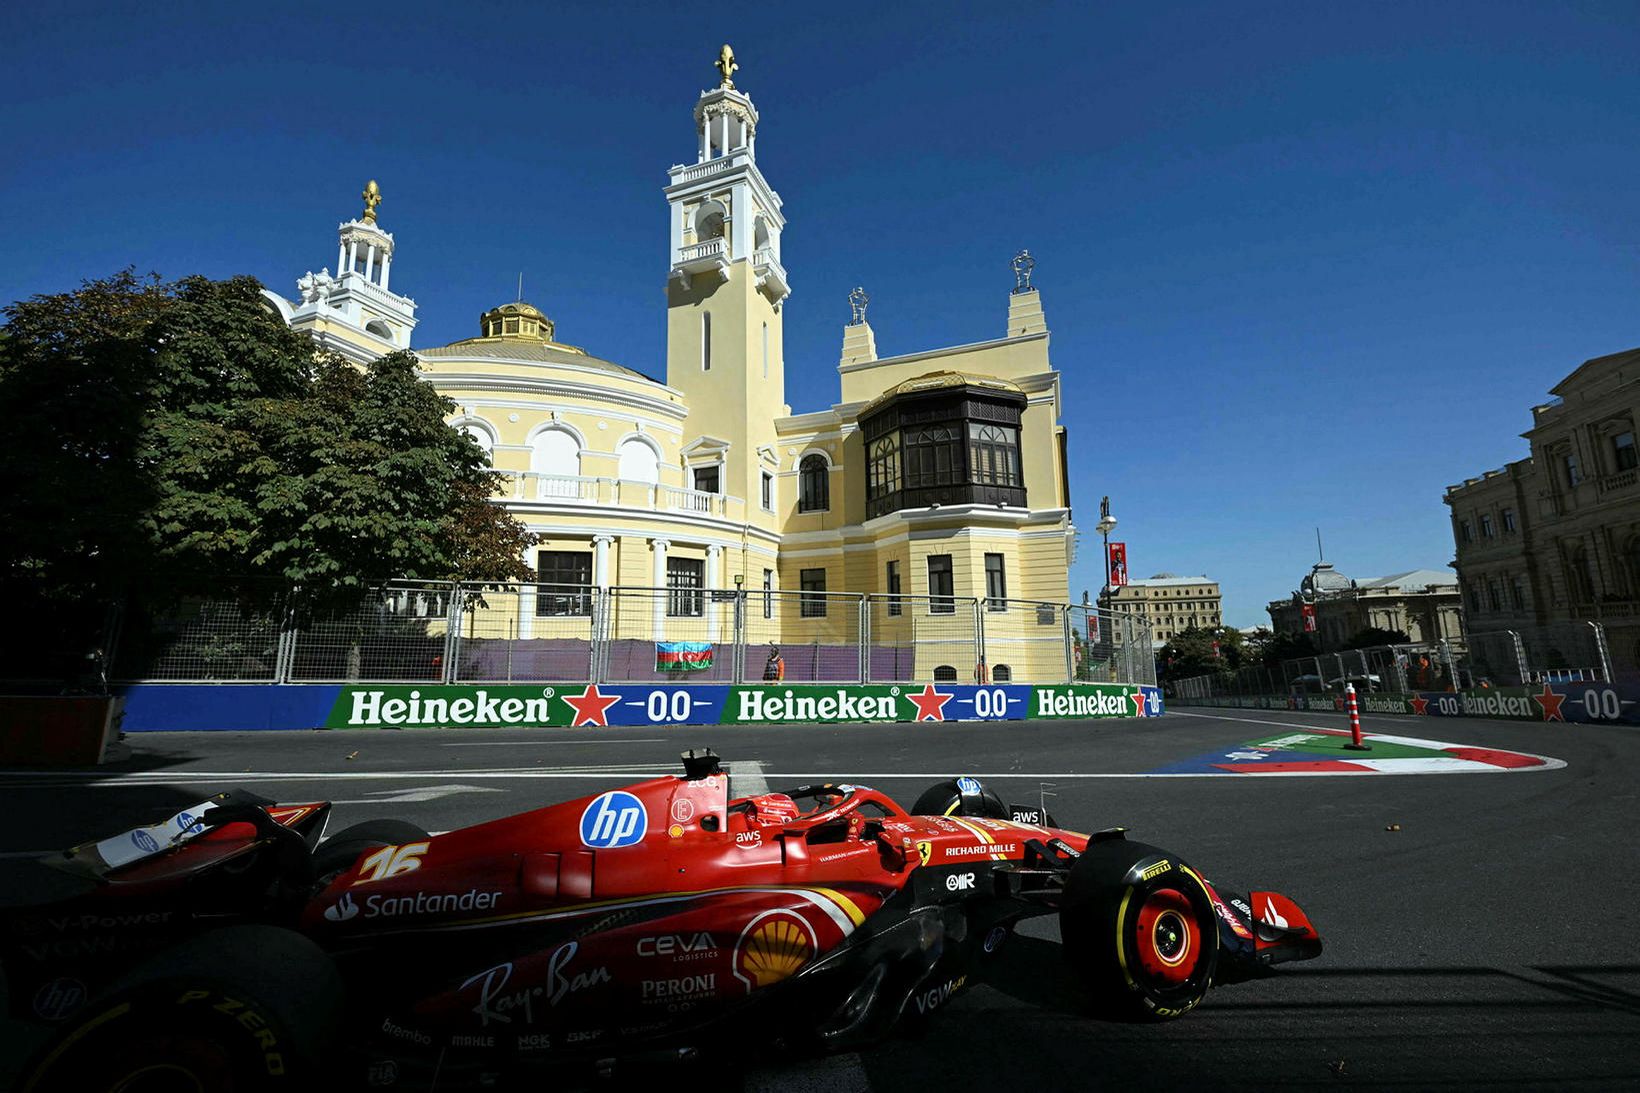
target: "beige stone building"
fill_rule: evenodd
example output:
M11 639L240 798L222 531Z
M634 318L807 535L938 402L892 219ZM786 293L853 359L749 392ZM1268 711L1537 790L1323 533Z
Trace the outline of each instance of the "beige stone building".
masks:
M1552 401L1532 407L1532 426L1522 434L1531 447L1529 456L1447 488L1444 499L1451 512L1458 570L1471 634L1518 633L1529 669L1599 667L1604 654L1619 678L1632 678L1640 661L1640 456L1636 447L1636 415L1640 408L1640 348L1589 360L1551 389ZM1607 650L1598 649L1590 622L1601 623Z
M1222 626L1222 603L1219 583L1204 576L1184 577L1162 572L1150 578L1133 580L1127 585L1108 590L1100 596L1100 608L1135 612L1149 624L1153 643L1159 646L1186 629Z
M1315 625L1311 634L1320 653L1342 649L1352 636L1367 628L1404 631L1413 643L1431 646L1443 641L1461 653L1464 640L1463 618L1457 583L1453 575L1432 569L1417 569L1375 578L1352 580L1324 561L1314 565L1291 597L1270 602L1267 607L1275 634L1299 634L1306 632L1304 606L1312 607Z
M416 349L425 378L459 407L451 420L472 435L507 478L497 500L543 537L530 560L544 586L499 602L511 638L573 633L588 615L582 588L654 589L619 596L616 632L672 640L718 640L725 633L726 591L755 593L746 631L759 643L807 643L845 657L864 629L915 658L916 676L972 679L976 612L985 611L986 650L997 678L1064 677L1064 616L1016 608L1014 601L1066 601L1074 542L1060 376L1050 361L1048 327L1027 254L1016 258L1014 284L999 276L995 337L980 342L879 358L864 291L856 291L837 360L838 396L830 406L796 410L785 401L788 366L813 370L833 362L786 360L782 319L793 289L781 244L786 212L758 163L759 111L726 75L694 103L688 143L696 159L669 168L656 281L665 287L667 357L635 367L612 362L565 339L572 328L524 301L503 304L481 316L476 338ZM267 298L289 324L360 363L411 344L416 303L392 289L397 241L378 224L372 202L363 217L340 225L337 268L299 279L299 299ZM843 592L893 596L866 609L831 597Z

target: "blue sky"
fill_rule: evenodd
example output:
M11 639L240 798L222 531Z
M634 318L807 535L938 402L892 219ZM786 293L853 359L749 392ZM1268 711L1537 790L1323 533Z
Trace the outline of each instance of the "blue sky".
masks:
M1523 453L1529 406L1584 359L1640 344L1639 5L1489 3L1426 4L378 5L7 5L0 9L0 301L59 289L132 265L167 275L252 273L290 296L296 276L334 263L334 225L356 213L363 181L381 180L381 221L398 239L393 286L419 301L418 346L474 335L479 312L513 296L517 274L566 340L656 376L664 370L665 167L693 158L692 106L721 41L732 41L760 113L759 163L786 202L788 400L800 411L830 405L848 289L866 285L881 355L988 339L1002 330L1013 252L1031 248L1067 396L1077 520L1086 531L1071 588L1098 588L1097 499L1109 493L1134 572L1208 573L1223 583L1228 621L1252 626L1313 562L1318 523L1331 561L1354 577L1445 565L1453 553L1442 488Z

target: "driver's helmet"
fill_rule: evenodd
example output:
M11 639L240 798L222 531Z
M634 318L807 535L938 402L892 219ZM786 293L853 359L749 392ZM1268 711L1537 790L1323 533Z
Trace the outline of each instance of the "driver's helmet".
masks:
M748 816L749 823L754 826L781 826L797 818L800 814L799 807L791 797L782 793L770 793L749 798L752 808Z

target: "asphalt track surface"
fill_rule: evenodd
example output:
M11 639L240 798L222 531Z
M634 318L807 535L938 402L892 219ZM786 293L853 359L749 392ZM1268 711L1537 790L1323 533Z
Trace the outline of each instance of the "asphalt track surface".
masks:
M935 778L977 773L1009 800L1034 800L1043 782L1054 784L1048 805L1062 825L1085 831L1114 825L1182 855L1210 878L1240 890L1268 887L1293 897L1317 924L1328 946L1320 959L1218 991L1185 1019L1148 1027L1089 1019L1062 961L1055 919L1032 920L1013 941L1005 975L955 998L921 1033L852 1057L753 1071L746 1088L850 1090L1344 1087L1558 1089L1640 1088L1640 761L1640 729L1459 719L1363 718L1372 731L1553 756L1565 767L1484 774L1146 777L1182 759L1313 726L1341 727L1337 714L1190 710L1152 720L1048 723L143 735L128 762L90 774L0 773L0 854L61 847L160 817L235 783L277 800L336 800L331 829L376 816L400 816L437 832L677 770L679 749L710 745L724 757L740 792L822 779L865 781L908 803ZM15 1055L24 1037L0 1026L0 1045ZM9 1062L0 1050L0 1088Z

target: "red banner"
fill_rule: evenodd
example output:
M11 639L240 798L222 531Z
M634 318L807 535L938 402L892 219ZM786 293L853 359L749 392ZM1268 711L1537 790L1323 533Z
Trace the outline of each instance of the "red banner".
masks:
M1125 542L1110 542L1109 547L1109 555L1110 581L1112 588L1128 586L1128 574Z
M1305 633L1314 632L1317 630L1315 608L1313 604L1301 604L1301 615L1303 622L1303 629Z

